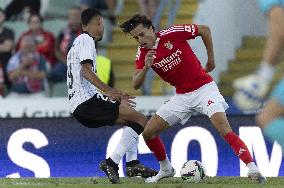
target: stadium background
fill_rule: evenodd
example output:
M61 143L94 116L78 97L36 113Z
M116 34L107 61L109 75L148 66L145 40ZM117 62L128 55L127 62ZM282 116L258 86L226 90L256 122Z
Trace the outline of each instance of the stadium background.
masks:
M117 131L118 127L93 130L84 128L69 117L69 109L65 96L39 100L16 100L0 99L0 124L1 128L0 135L0 162L2 167L0 171L0 177L50 177L99 176L103 175L98 169L98 164L107 154L111 149L108 144L110 139ZM230 98L233 92L231 84L234 79L252 71L261 58L267 24L263 16L259 11L256 1L234 0L183 0L175 23L195 23L209 25L213 36L217 67L212 75L219 85L221 90L232 106L228 115L234 130L238 133L243 130L243 135L249 134L247 143L252 149L261 171L267 176L284 176L284 171L282 161L282 152L277 144L273 145L267 142L258 142L264 139L260 131L255 124L253 115L244 115L230 103ZM177 126L162 135L168 152L172 161L179 161L174 163L178 170L179 164L191 159L197 159L203 161L211 175L226 176L242 176L246 174L240 162L223 140L219 137L209 124L208 119L203 116L195 116L184 126ZM113 41L107 48L106 54L112 61L116 75L116 87L123 89L134 95L140 95L140 92L132 89L129 82L133 69L133 59L136 49L136 45L133 40L121 33L117 27L113 32ZM47 19L44 24L46 28L56 34L66 23L64 16L70 4L67 0L58 1L50 0L49 15L57 15L56 18ZM179 131L183 131L187 128L198 128L202 128L197 130L198 134L208 131L216 143L217 151L217 158L205 149L207 144L212 144L212 140L201 136L188 143L188 139L195 135L189 131L182 137L180 142L173 143ZM157 98L142 97L137 99L138 105L144 103L137 109L149 116L158 108L167 97ZM140 139L139 152L139 159L150 166L158 169L158 164L153 157L146 149L142 139ZM135 0L124 0L124 8L118 16L118 22L123 21L138 10ZM156 77L153 88L153 94L159 96L169 87ZM193 49L201 60L205 62L205 53L200 40L195 40L192 44ZM6 23L9 27L13 28L17 36L27 28L25 23L16 21ZM275 78L274 83L280 78L280 72L284 68L280 66ZM182 156L178 152L187 153L187 158L177 158ZM166 23L166 12L161 22ZM260 138L250 142L249 138ZM181 144L186 144L184 148L179 148ZM64 84L57 87L64 88ZM118 139L118 136L112 138Z

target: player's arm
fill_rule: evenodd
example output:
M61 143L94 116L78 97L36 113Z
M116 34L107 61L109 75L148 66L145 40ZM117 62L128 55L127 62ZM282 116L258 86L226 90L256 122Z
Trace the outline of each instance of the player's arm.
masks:
M143 69L136 69L133 75L132 80L132 84L134 89L136 90L140 88L144 81L144 80L149 68L148 69L145 65Z
M151 50L146 54L145 59L145 64L143 68L141 69L136 69L133 75L132 79L132 83L135 90L139 89L143 83L146 75L148 71L151 67L153 63L155 52L155 50Z
M81 72L84 78L88 80L88 81L94 85L99 89L105 93L107 95L114 100L119 101L120 101L122 97L122 93L119 91L114 89L102 82L94 72L93 73L92 66L92 60L90 60L89 59L81 62Z
M213 44L211 34L210 28L208 26L202 25L198 25L198 36L202 36L201 37L206 48L207 52L208 59L206 64L205 69L206 72L210 72L215 68L214 53L213 48Z

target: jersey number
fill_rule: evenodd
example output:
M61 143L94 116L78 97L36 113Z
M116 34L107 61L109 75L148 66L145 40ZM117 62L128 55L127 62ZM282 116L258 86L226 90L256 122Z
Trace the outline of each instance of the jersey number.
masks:
M69 68L67 74L67 75L70 80L68 83L69 90L70 89L74 88L73 87L73 77L71 68L71 64L70 63Z

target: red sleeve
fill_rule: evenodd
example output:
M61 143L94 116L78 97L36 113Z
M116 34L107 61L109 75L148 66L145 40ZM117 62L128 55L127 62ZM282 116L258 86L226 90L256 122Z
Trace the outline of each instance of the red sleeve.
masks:
M55 51L55 38L53 34L51 32L49 35L49 53L52 63L55 63L56 62Z
M37 45L37 49L51 64L55 63L56 59L55 58L55 39L52 33L48 32L43 32L44 37L44 41L41 43Z
M198 37L198 29L197 25L193 24L184 24L182 25L176 25L172 26L167 29L161 30L162 31L158 32L158 36L162 37L165 36L169 39L178 40L185 40L194 39L197 35Z
M143 50L139 45L136 55L136 69L143 69L144 65L145 67L145 61L144 63L145 57L145 50Z

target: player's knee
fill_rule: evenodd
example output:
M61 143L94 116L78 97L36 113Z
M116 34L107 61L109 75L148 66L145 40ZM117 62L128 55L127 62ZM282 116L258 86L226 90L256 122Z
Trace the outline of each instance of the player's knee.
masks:
M144 129L146 125L148 120L145 116L141 114L141 116L137 118L137 123L139 123Z
M217 130L222 137L226 136L228 133L232 131L232 130L228 121L225 114L222 112L217 112L219 113L214 113L210 118L211 121L213 125Z
M130 122L134 122L138 124L144 128L146 126L148 119L142 114L138 112L137 112L133 114L132 114L130 118Z
M265 116L265 114L261 112L262 113L260 113L256 116L256 120L257 124L260 128L264 128L266 126L267 122Z
M127 126L130 127L139 135L144 131L144 128L141 124L137 123L133 122L135 123L131 123Z
M153 132L146 128L142 134L145 141L150 140L156 136L154 135Z

